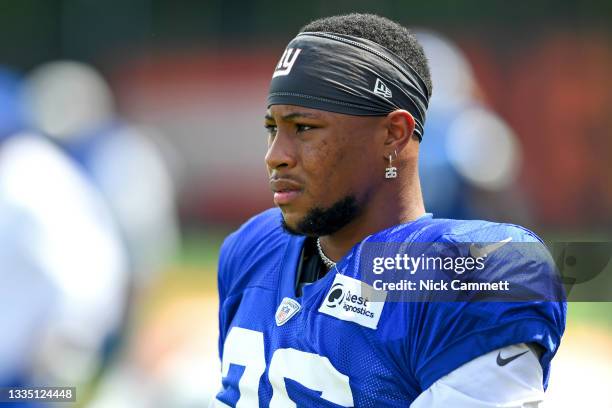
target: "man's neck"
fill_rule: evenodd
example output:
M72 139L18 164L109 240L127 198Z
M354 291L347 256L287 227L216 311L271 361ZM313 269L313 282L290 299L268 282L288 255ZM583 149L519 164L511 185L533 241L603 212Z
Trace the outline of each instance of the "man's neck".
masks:
M337 232L320 238L322 247L326 255L335 262L345 256L352 247L370 235L396 225L409 222L417 219L423 215L425 211L420 185L418 182L409 184L413 188L404 188L399 193L391 194L383 191L374 198L357 218ZM394 197L394 199L387 198Z

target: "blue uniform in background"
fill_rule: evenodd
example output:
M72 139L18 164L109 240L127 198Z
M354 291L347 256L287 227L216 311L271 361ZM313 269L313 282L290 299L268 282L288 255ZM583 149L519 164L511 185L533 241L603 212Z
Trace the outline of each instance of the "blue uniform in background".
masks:
M305 237L288 235L282 228L280 210L272 209L256 216L227 238L222 247L219 268L220 320L220 354L223 364L223 386L217 397L217 406L269 406L330 407L347 406L370 407L406 407L438 379L478 356L505 346L520 343L537 343L545 350L540 359L544 373L543 383L546 387L550 362L558 347L565 325L566 306L564 302L378 302L374 324L362 315L347 319L337 318L330 312L333 288L340 280L346 284L360 281L359 254L363 243L359 244L321 279L304 287L302 296L296 298L296 271ZM450 244L465 242L498 242L512 236L513 242L531 242L545 253L545 247L533 233L518 226L480 221L435 219L428 214L411 223L401 224L368 237L365 242L446 242ZM501 251L498 259L490 262L488 268L499 277L513 273L550 274L554 267L551 257L517 256L503 257ZM299 310L290 303L281 311L279 307L285 298L293 299ZM283 320L280 326L275 320L275 315Z

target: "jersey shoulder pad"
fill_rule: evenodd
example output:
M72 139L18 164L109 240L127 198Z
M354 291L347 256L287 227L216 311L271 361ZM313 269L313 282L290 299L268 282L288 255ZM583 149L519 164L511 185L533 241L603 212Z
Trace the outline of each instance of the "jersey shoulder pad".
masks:
M418 237L418 241L423 242L498 242L502 240L508 240L514 242L537 242L542 243L542 240L533 232L523 227L517 225L506 223L501 223L479 220L432 219L430 219L423 231Z
M272 273L276 264L281 261L290 236L282 230L280 209L272 208L254 216L226 238L221 247L218 276L220 293L226 296L239 292L249 286L268 286L276 282L276 276Z

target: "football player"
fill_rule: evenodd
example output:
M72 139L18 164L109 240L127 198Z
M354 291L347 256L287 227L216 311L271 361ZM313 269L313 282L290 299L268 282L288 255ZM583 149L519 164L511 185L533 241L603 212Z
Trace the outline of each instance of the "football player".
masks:
M432 87L426 56L413 35L401 25L376 15L353 14L316 20L304 27L285 49L272 75L264 124L268 131L268 149L265 160L276 207L252 218L223 242L219 266L220 324L219 343L223 381L214 406L327 407L538 407L543 399L551 360L558 348L565 324L565 304L562 299L533 299L529 301L391 301L371 296L361 258L373 245L430 243L428 256L435 256L441 247L454 248L455 256L488 257L480 276L510 279L517 275L549 279L555 266L540 239L528 230L515 225L435 218L425 210L417 169L420 143L428 143L422 131ZM510 242L529 245L511 247Z

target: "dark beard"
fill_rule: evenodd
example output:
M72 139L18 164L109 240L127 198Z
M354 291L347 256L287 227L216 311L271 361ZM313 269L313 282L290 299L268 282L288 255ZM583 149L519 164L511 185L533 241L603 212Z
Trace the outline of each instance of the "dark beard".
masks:
M316 237L330 235L338 231L355 219L359 214L361 209L355 196L349 195L338 201L330 207L326 209L318 207L311 209L295 228L291 227L282 218L282 225L285 231L294 235L303 235Z

